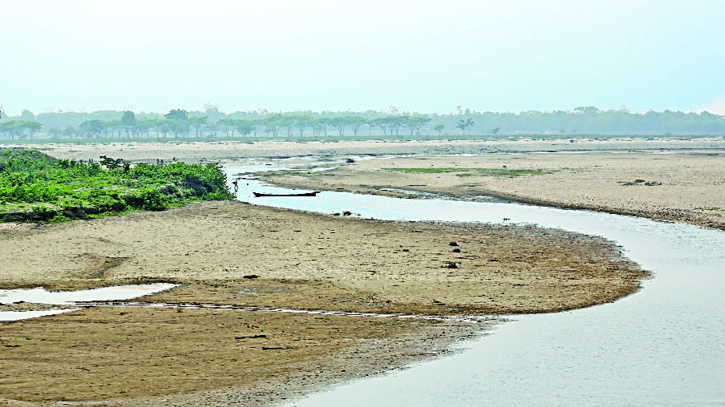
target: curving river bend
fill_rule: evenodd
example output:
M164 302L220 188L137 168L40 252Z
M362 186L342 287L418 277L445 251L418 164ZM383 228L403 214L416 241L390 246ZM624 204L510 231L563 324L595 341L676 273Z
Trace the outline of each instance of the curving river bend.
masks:
M315 198L252 198L251 190L273 192L280 189L249 180L240 183L238 199L256 204L325 213L349 211L367 217L390 220L431 220L473 222L497 222L528 223L602 236L622 245L626 255L654 274L640 292L611 304L555 314L516 316L513 321L500 325L492 334L462 344L462 352L369 379L352 382L292 403L299 406L497 406L725 406L725 232L690 225L658 222L646 219L587 211L564 210L511 203L469 202L438 199L414 200L324 191ZM229 174L240 172L241 168L230 168Z

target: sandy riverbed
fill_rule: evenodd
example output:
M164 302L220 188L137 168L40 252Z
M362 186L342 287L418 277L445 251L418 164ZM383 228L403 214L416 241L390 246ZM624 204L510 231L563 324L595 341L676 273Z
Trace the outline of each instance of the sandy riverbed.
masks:
M2 287L43 285L56 288L76 288L129 282L172 281L183 284L177 289L150 297L148 301L436 315L511 312L539 312L580 307L613 300L637 290L644 273L621 257L616 247L609 242L553 230L511 226L455 227L369 221L297 213L230 202L208 202L156 213L136 213L118 217L37 228L12 226L1 234ZM332 316L274 314L234 311L106 307L86 309L68 314L1 325L0 332L3 372L0 394L9 399L43 403L61 400L93 400L122 399L116 405L220 405L254 399L263 404L329 383L381 371L440 352L453 341L482 331L486 324ZM445 267L455 261L459 268ZM153 397L172 394L173 398Z
M663 151L603 151L533 154L529 153L490 154L472 156L418 157L402 157L385 160L364 160L323 174L274 178L274 182L308 188L352 191L364 193L403 195L385 190L390 188L442 193L459 197L492 196L542 205L568 208L587 209L646 217L662 220L686 222L725 230L725 149L704 151L677 150ZM522 170L533 171L532 175L512 176L490 174L489 169L508 171ZM404 168L427 172L403 172Z
M543 312L575 308L614 300L637 290L645 273L621 256L616 246L602 239L558 231L521 226L458 226L381 222L298 213L231 202L208 202L156 213L143 213L36 228L30 225L0 225L0 283L3 287L43 285L55 288L78 288L130 282L171 281L182 284L179 288L147 298L150 302L190 303L387 313L451 315ZM471 335L481 334L489 324L451 321L284 314L196 309L106 307L85 309L68 314L0 325L0 340L3 375L0 384L0 405L44 404L64 400L96 401L105 405L268 405L325 385L386 370L445 351L450 343Z

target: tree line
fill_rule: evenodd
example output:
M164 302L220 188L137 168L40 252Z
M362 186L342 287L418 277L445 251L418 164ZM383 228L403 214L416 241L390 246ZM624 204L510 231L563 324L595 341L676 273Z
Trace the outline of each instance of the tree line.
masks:
M182 109L174 109L164 114L150 113L136 113L132 111L101 111L89 113L65 112L34 114L26 110L16 117L6 117L0 120L0 136L6 140L61 139L138 139L245 138L258 137L277 138L382 136L387 137L404 137L460 135L474 135L492 137L507 135L555 135L562 136L579 134L612 135L725 135L725 117L708 113L687 113L676 111L633 113L626 110L601 110L589 105L568 111L556 111L550 112L528 111L517 113L481 112L459 109L455 114L429 114L401 113L395 109L385 112L376 111L354 112L297 112L277 113L264 111L224 113L215 108L208 108L204 111L189 111Z

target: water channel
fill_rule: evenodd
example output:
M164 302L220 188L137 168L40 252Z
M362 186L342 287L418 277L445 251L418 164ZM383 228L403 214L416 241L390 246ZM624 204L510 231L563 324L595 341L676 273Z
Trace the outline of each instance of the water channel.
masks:
M251 191L284 191L254 180L240 180L238 199L256 204L331 214L348 211L366 218L413 221L428 220L460 222L508 222L520 224L535 224L605 237L622 246L626 255L654 274L641 291L614 303L574 311L540 315L514 316L513 321L499 325L493 334L461 344L462 352L368 379L355 381L289 404L300 407L344 405L349 406L623 406L725 406L725 291L725 232L688 225L587 211L575 211L499 202L470 202L440 199L403 199L324 191L314 198L253 198ZM249 169L228 167L228 174L235 174Z

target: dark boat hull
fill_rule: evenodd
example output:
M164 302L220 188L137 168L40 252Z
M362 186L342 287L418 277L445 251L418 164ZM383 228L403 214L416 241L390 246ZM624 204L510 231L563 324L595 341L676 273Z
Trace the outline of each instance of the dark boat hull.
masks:
M312 191L314 192L295 193L281 194L269 193L253 192L254 197L314 197L320 192L318 191Z

